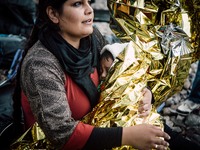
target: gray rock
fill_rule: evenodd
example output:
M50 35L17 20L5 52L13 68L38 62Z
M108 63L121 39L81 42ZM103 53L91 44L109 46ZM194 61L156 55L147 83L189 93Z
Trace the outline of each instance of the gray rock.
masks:
M181 97L182 96L178 95L172 100L174 100L174 104L179 104L181 101Z
M165 123L171 128L173 128L174 124L171 120L170 120Z
M182 129L180 127L176 126L171 128L173 129L172 130L176 132L182 132Z
M166 107L169 106L173 105L174 103L173 99L171 98L165 101L165 105Z
M188 78L187 80L186 78L185 84L184 82L184 87L185 89L189 89L191 87L191 83Z
M172 113L170 107L165 107L163 110L163 115L165 116L166 115L170 115Z
M185 124L188 126L199 126L200 128L200 116L195 114L190 114L186 117Z
M163 116L163 118L166 122L170 120L170 117L166 115L167 116Z
M170 107L172 110L176 111L179 105L179 104L175 105L171 105L171 107Z

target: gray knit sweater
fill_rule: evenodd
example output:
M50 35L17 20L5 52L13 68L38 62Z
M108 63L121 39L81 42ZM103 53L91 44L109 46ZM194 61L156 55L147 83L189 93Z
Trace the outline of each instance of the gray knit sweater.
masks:
M58 146L58 148L63 146L69 138L78 122L74 120L71 116L70 108L67 100L65 88L65 75L58 61L52 53L51 53L38 41L29 51L26 56L23 62L21 70L21 86L24 93L27 97L31 106L33 114L36 114L35 117L37 121L50 140Z

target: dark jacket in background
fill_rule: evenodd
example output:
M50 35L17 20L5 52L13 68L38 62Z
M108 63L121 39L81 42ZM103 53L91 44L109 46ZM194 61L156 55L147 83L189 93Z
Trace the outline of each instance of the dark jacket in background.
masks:
M14 103L13 98L13 94L15 87L15 78L21 55L24 48L24 44L27 38L29 37L34 23L36 10L36 3L32 0L0 0L0 69L5 69L9 70L6 77L6 80L0 81L0 149L4 150L8 150L11 143L15 141L23 132L23 127L21 113L20 106L17 107L19 112L18 113L14 112ZM19 116L18 118L13 116Z
M0 34L8 34L21 35L27 37L30 35L31 30L34 23L35 16L36 10L36 5L33 0L1 0L0 3Z

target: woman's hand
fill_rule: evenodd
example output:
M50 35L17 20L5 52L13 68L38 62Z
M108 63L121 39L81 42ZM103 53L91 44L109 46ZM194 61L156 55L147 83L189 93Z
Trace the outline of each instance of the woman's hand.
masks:
M170 139L169 135L161 130L161 128L152 125L146 124L139 124L141 125L137 125L130 127L125 127L123 128L122 141L122 145L130 145L137 149L144 150L150 150L154 149L161 150L166 150L169 145L164 139L170 140L168 139Z
M151 104L152 97L152 93L148 88L144 88L142 92L142 96L143 96L140 102L138 109L139 115L140 117L144 117L148 116L150 112L152 107Z

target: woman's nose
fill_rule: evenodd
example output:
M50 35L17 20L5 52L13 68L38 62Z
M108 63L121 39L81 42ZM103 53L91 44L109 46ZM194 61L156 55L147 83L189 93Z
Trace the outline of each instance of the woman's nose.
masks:
M90 4L90 3L87 2L86 7L85 15L86 14L87 15L93 13L93 9Z

